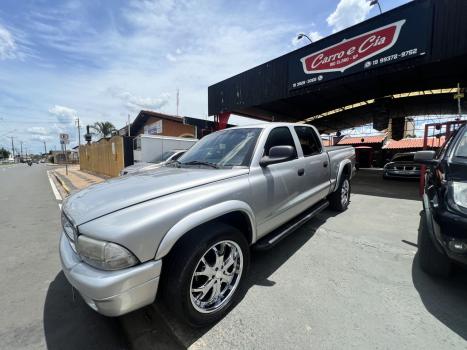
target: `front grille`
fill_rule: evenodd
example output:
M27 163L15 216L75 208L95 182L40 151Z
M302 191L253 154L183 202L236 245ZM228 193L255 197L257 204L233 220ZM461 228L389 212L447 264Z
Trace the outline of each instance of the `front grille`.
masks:
M394 166L393 168L394 170L403 171L414 171L419 170L419 167L417 166Z

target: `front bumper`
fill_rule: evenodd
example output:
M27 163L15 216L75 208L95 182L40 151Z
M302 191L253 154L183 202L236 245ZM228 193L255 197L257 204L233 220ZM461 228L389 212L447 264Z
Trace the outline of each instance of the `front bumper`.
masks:
M387 177L402 178L419 178L420 176L420 171L418 170L408 171L410 170L393 170L385 169L383 174Z
M157 293L162 264L162 260L151 261L126 269L115 271L105 271L94 268L83 262L79 257L72 249L66 236L63 232L60 239L60 255L63 272L72 286L78 291L89 306L98 312L106 316L119 316L140 308L150 304L154 301Z
M444 209L439 209L435 211L435 233L436 231L442 242L446 254L452 259L467 266L467 253L456 252L449 249L449 241L457 241L467 243L467 218Z

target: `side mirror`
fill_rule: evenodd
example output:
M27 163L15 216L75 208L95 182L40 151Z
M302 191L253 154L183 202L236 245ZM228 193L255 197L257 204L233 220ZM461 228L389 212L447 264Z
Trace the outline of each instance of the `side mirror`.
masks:
M282 162L287 161L293 158L295 153L295 149L291 146L275 146L270 148L269 152L269 156L263 156L261 160L260 161L260 166L265 167L271 164L281 163Z
M429 150L430 151L420 151L416 152L414 158L414 162L422 164L429 166L436 166L439 162L439 161L435 159L436 153L437 152L433 151Z

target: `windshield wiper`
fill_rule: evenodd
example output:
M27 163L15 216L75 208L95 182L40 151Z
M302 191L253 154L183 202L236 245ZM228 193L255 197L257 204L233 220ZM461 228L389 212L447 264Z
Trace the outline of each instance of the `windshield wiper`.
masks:
M213 163L208 162L206 161L202 161L195 160L187 162L183 163L179 163L182 165L204 165L212 167L218 169L219 167L219 166Z
M179 168L182 163L180 161L176 160L171 160L171 161L164 164L164 166L174 166Z

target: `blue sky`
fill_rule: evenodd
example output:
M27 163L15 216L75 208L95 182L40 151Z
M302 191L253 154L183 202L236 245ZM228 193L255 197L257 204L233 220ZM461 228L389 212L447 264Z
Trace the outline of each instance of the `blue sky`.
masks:
M205 119L207 112L207 87L212 84L307 44L305 40L299 41L294 39L299 32L306 32L314 41L379 13L376 7L371 8L367 0L285 1L262 0L256 1L224 1L216 0L181 1L165 0L143 1L103 0L74 1L28 0L2 0L0 4L0 146L10 147L10 136L14 136L17 144L21 141L30 152L40 152L43 148L42 141L46 141L49 148L58 147L59 132L69 132L73 146L76 142L75 118L79 117L83 126L98 121L112 121L118 128L124 126L128 115L133 119L140 109L150 109L172 114L176 113L176 90L180 88L180 114ZM380 0L384 11L409 1L407 0ZM233 121L239 123L249 122L245 118L234 117Z

